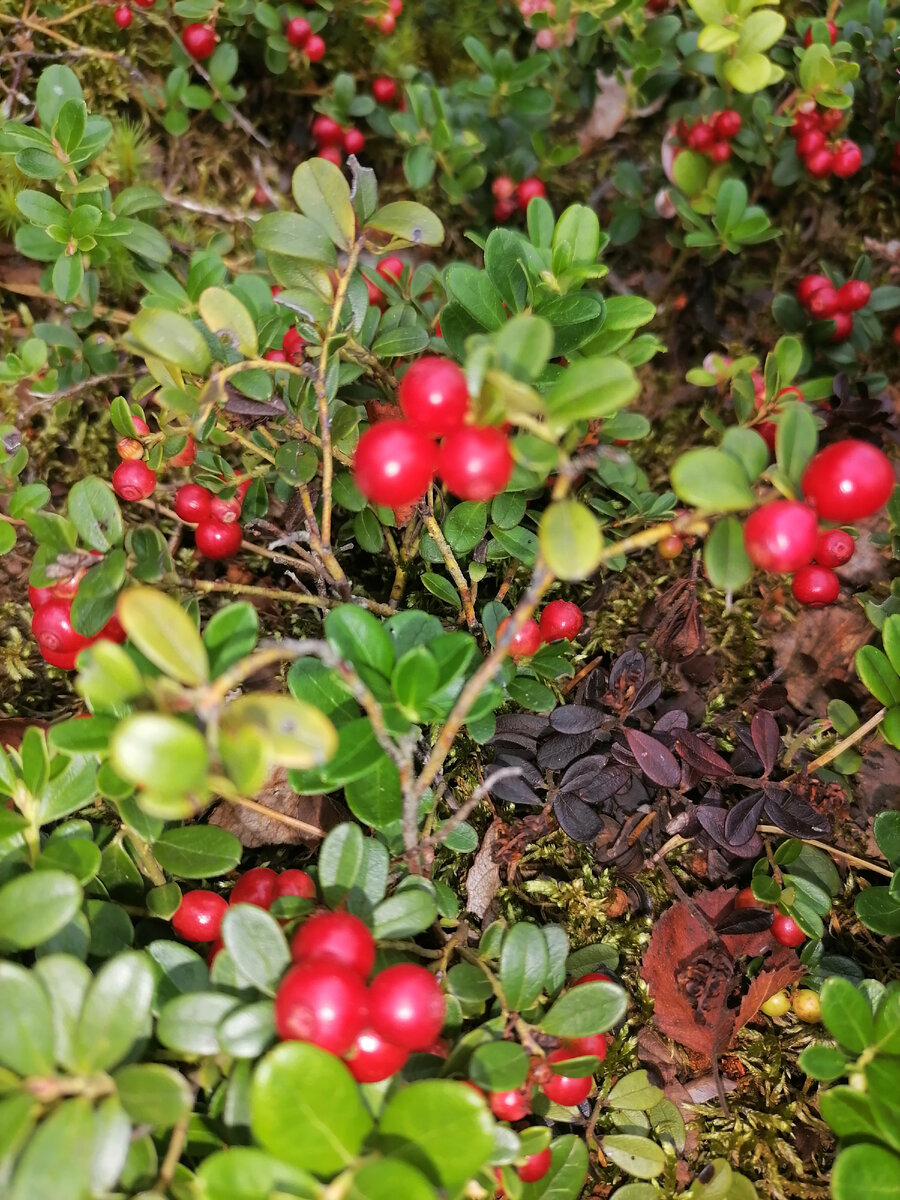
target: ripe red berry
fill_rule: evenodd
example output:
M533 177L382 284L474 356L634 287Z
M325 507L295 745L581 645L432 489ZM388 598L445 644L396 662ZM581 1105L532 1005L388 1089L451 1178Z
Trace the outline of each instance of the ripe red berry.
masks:
M231 524L239 520L242 504L241 499L237 496L227 499L213 495L210 502L210 515L211 519L227 524Z
M851 314L844 312L836 312L830 319L834 321L835 327L834 331L827 340L831 343L837 343L845 340L851 335L853 328L853 319Z
M806 936L792 918L780 913L775 913L771 929L772 935L780 944L791 947L796 947L800 945L806 940Z
M201 943L211 942L219 937L222 920L228 907L225 897L212 891L199 889L185 894L171 920L172 928L185 940Z
M763 570L781 573L793 572L811 561L815 549L817 534L817 513L808 505L795 501L780 499L762 506L754 511L744 525L744 540L746 552L753 564Z
M821 148L808 156L805 160L806 171L814 178L821 179L827 178L833 172L834 154L826 148Z
M855 552L855 542L850 534L840 529L821 531L818 536L814 558L815 562L821 566L832 568L841 566L849 562Z
M863 280L848 280L837 291L838 301L840 309L846 312L858 311L867 305L871 296L871 286Z
M150 431L147 422L142 418L133 414L131 416L132 422L136 435L139 437L147 435Z
M114 613L102 628L94 640L105 640L121 644L127 640L127 633L120 623L116 614Z
M210 518L199 522L195 532L195 542L198 552L208 559L219 560L231 557L239 550L242 540L242 531L239 522L227 523Z
M319 146L340 146L343 142L344 131L340 124L327 115L319 114L313 121L311 128L312 137Z
M833 603L838 598L840 587L838 577L830 568L814 564L808 564L797 571L792 582L792 593L799 604L811 607L824 607Z
M66 599L52 599L47 603L43 604L34 611L31 625L32 631L42 656L46 657L48 653L56 655L75 655L94 640L76 632L71 622L71 601Z
M278 988L275 999L275 1023L278 1034L282 1039L308 1042L338 1056L348 1052L368 1020L366 988L360 974L340 964L328 961L317 961L296 965L287 972Z
M126 5L120 5L113 12L113 18L115 22L120 28L125 29L131 25L133 18L130 8Z
M821 130L816 128L805 131L797 140L797 154L803 158L807 158L815 152L820 150L825 146L826 140L826 134Z
M531 1112L531 1104L530 1089L526 1088L500 1092L491 1092L488 1096L489 1106L494 1116L499 1120L514 1122L522 1119Z
M401 15L403 11L403 0L388 0L388 9L395 17Z
M283 363L288 362L288 356L281 350L277 349L273 349L266 352L263 356L264 360Z
M290 362L296 365L302 360L305 341L296 328L290 327L285 334L282 340L282 350Z
M146 9L152 8L157 0L133 0L139 7Z
M347 154L360 154L365 145L365 137L359 130L352 128L346 131L343 141L343 148Z
M843 113L840 109L834 108L824 110L819 114L818 119L819 124L822 129L827 132L833 132L840 127L844 119Z
M344 1060L354 1078L360 1083L371 1083L380 1082L393 1076L404 1066L409 1056L409 1051L391 1044L371 1029L365 1029L357 1035L353 1047Z
M828 36L831 45L834 45L837 39L838 31L835 22L828 20L826 24ZM803 40L804 46L812 46L814 38L814 27L816 23L814 22L806 30Z
M28 591L28 595L29 603L34 611L51 602L56 598L55 589L53 585L45 587L35 587L29 584Z
M542 643L541 631L537 621L532 619L525 622L513 636L509 648L509 652L512 658L516 660L534 655L540 647ZM501 621L497 629L497 640L502 639L512 619L508 617Z
M450 491L460 499L474 501L487 501L504 490L512 474L513 462L506 435L495 426L465 426L446 437L440 447L437 466L438 473Z
M174 499L174 509L179 518L188 524L197 524L210 516L212 495L206 488L196 484L185 484L176 491Z
M808 305L809 312L815 319L828 319L841 309L837 291L832 285L826 285L816 290L810 299Z
M552 1102L568 1107L579 1104L589 1096L594 1081L591 1076L582 1077L554 1075L541 1085L544 1093ZM547 1057L548 1063L557 1063L571 1060L574 1056L571 1050L560 1048L549 1053Z
M600 1033L579 1038L567 1039L564 1044L564 1048L570 1051L572 1057L589 1056L597 1057L601 1062L606 1057L608 1046L607 1039L604 1034Z
M241 875L235 883L229 898L229 904L247 903L268 910L275 898L278 876L275 871L265 867L257 867L249 870Z
M687 144L693 150L704 153L710 150L717 137L712 126L704 120L698 120L689 130L687 136Z
M546 197L547 193L546 188L542 181L535 177L529 177L519 183L516 189L516 197L520 208L526 211L532 199L539 197Z
M747 887L738 892L733 901L734 907L738 909L751 908L761 908L766 907L763 903L756 899L751 888Z
M189 466L195 461L197 449L195 440L189 433L186 438L186 443L183 449L168 460L168 465L174 467L184 467Z
M710 160L716 164L720 164L729 160L731 156L731 147L727 142L723 141L713 143L708 152Z
M657 544L657 553L665 560L674 560L682 553L684 546L682 539L676 535L670 535L660 540ZM770 448L774 445L775 426L770 422L756 427L758 432L760 432L769 445L769 440L765 432L770 429L772 433L772 440Z
M394 102L397 96L398 89L396 81L389 77L377 77L372 84L372 94L377 103L386 105Z
M383 14L377 21L377 26L380 32L386 35L390 35L394 32L396 25L396 19L394 14L390 11Z
M882 451L869 443L854 439L847 439L830 445L815 455L806 468L802 481L804 495L823 520L845 523L859 520L872 515L887 503L894 489L895 479L891 463Z
M157 480L155 472L150 469L145 462L138 460L125 460L113 471L112 480L113 489L119 497L127 501L135 501L149 497L155 489Z
M197 60L204 60L210 57L214 50L218 39L213 29L202 23L192 23L185 26L181 35L182 44L190 56Z
M316 893L315 882L306 872L298 869L288 869L280 873L277 879L275 887L275 897L292 896L311 899L315 898Z
M722 110L716 117L714 124L716 136L721 139L731 139L739 133L742 126L742 119L739 113L731 109Z
M832 169L834 174L840 178L845 179L855 175L862 165L862 153L860 147L854 142L850 140L842 140L834 151Z
M307 43L312 33L312 28L309 21L302 17L294 17L289 20L285 27L285 35L287 40L292 46L300 48L304 47Z
M376 273L383 279L392 283L399 285L402 278L404 268L404 264L402 259L395 255L390 255L379 261L375 268Z
M602 972L593 972L585 975L573 982L572 986L578 986L587 983L596 981L609 982L614 982L612 976Z
M303 53L310 62L318 62L322 60L326 52L326 43L318 34L312 34L308 39L303 49Z
M798 300L803 307L808 308L811 299L815 292L824 287L832 287L831 281L827 276L820 274L812 274L804 277L800 282L797 289L797 296Z
M353 474L357 486L364 496L373 503L393 508L418 502L424 495L434 476L437 454L434 444L425 434L403 421L388 420L371 427L360 438L354 457Z
M318 151L316 156L330 162L334 165L340 168L343 166L343 151L337 147L331 146L327 146L322 148Z
M791 136L797 139L805 132L813 128L818 128L818 122L815 112L807 112L801 111L795 114L793 126L788 129Z
M543 610L540 620L540 631L543 642L550 642L561 639L572 640L582 629L584 622L584 614L577 604L564 600L554 600L547 604Z
M421 1050L430 1045L442 1030L446 1012L445 998L434 975L421 966L405 963L389 967L375 976L369 988L369 1015L372 1028L392 1044L411 1050Z
M552 1164L552 1151L548 1147L533 1155L529 1156L526 1160L517 1170L520 1180L527 1183L536 1182L542 1179L548 1172Z
M335 962L355 971L363 978L368 976L374 964L376 948L371 932L362 920L352 914L343 912L321 912L310 917L297 931L292 941L291 952L294 961L324 961Z
M403 376L398 389L398 400L405 417L411 425L432 437L440 438L462 426L468 409L469 399L466 378L459 366L449 360L434 356L426 356L414 362Z
M493 195L496 200L509 200L515 196L516 192L516 185L512 179L507 175L503 174L498 176L492 181L491 190Z
M514 214L517 210L517 202L513 199L504 199L496 201L492 208L492 217L496 222L501 224L507 222Z

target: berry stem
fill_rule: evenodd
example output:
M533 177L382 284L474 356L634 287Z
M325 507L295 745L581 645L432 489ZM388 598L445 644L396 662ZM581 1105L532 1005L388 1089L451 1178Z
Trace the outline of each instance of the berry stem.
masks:
M437 546L446 567L460 595L464 614L469 631L474 633L478 628L478 623L474 608L472 592L463 574L458 562L437 521L429 505L424 520L425 528Z
M881 710L845 738L837 742L811 762L804 769L807 774L813 773L840 756L845 750L849 749L880 724L884 719L887 713L887 708L882 708Z
M889 878L893 878L894 872L844 851L838 849L815 839L803 838L802 841L806 844L816 848L851 865ZM761 825L757 827L757 832L761 834L778 834L784 836L784 831L776 826Z

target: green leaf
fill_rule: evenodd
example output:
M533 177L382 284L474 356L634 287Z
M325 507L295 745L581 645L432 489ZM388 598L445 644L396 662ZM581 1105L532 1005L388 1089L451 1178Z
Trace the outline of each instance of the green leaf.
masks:
M130 588L121 596L118 605L118 616L132 643L159 669L179 682L191 686L199 686L209 679L208 656L194 621L172 597L149 587Z
M363 777L348 782L345 786L345 796L347 804L353 814L360 822L378 829L386 829L402 817L402 797L398 768L383 752Z
M595 1033L604 1032L621 1020L627 1007L627 998L623 989L617 984L604 981L592 981L572 988L561 996L554 1004L541 1022L540 1029L553 1036L568 1038L588 1036Z
M322 844L319 857L319 880L324 900L329 907L335 907L359 881L365 869L366 859L363 834L357 826L345 822L331 830Z
M549 968L548 948L539 928L531 923L519 922L512 926L504 940L500 963L500 979L509 1007L516 1011L525 1011L532 1007L544 989Z
M600 561L603 547L603 539L597 519L585 505L575 500L562 500L551 504L541 516L538 534L539 543L542 555L548 566L558 578L566 580L578 580L586 578L593 573Z
M420 887L410 887L397 892L376 906L373 916L373 934L377 940L390 940L413 937L425 931L434 922L438 915L436 901L431 893Z
M21 1154L11 1183L5 1193L6 1200L82 1200L92 1192L90 1185L95 1133L94 1112L91 1102L83 1097L64 1101L41 1123Z
M372 352L380 358L401 357L415 355L426 349L429 343L429 336L427 331L417 326L408 327L402 326L395 329L386 331L379 334L372 346Z
M750 52L729 59L724 63L723 72L729 84L742 94L752 94L761 90L773 82L773 67L763 53Z
M413 721L422 720L430 702L438 687L439 673L437 662L431 652L423 646L418 646L406 652L395 665L391 678L391 686L398 704Z
M150 1010L155 988L153 972L145 955L137 952L128 952L111 959L100 969L86 995L74 1039L73 1049L77 1071L85 1074L111 1069L126 1057L135 1043L149 1032Z
M170 1129L186 1117L191 1111L193 1100L192 1090L186 1079L173 1068L157 1063L140 1063L122 1067L113 1077L120 1102L133 1123L148 1126L155 1130Z
M65 227L69 219L69 212L63 205L53 198L37 191L26 189L17 193L15 200L16 206L25 218L34 224L45 228L49 225L54 224Z
M274 1019L274 1006L271 1000L264 1000L237 1008L228 1013L220 1023L218 1029L218 1038L222 1051L237 1058L257 1059L276 1039Z
M785 32L786 20L781 14L769 9L750 13L744 20L741 30L739 44L739 52L741 56L753 53L766 51L778 41Z
M179 877L191 879L210 878L224 874L238 865L242 854L242 846L237 837L226 830L212 825L175 826L165 832L153 843L153 852L160 865L168 872Z
M356 224L355 214L350 196L350 188L341 170L333 164L322 158L314 157L300 164L295 171L292 180L292 191L296 204L303 214L322 228L334 244L344 251L348 250L355 234Z
M91 475L76 482L70 490L68 498L68 515L82 541L90 548L105 553L115 545L120 545L123 538L123 528L120 510L110 485L99 477Z
M798 486L804 470L815 452L818 440L818 433L815 420L810 409L804 403L787 403L782 408L777 420L776 437L776 458L778 465L792 483Z
M81 907L82 889L73 877L60 871L47 870L15 877L0 887L0 937L5 944L21 950L34 948L60 932L74 917Z
M433 1200L435 1193L422 1174L408 1164L388 1158L364 1163L351 1179L345 1200L401 1200Z
M900 678L883 652L875 647L867 645L861 648L855 656L855 665L858 676L864 685L881 704L890 707L900 703Z
M608 1135L601 1140L601 1145L606 1157L622 1170L631 1175L644 1179L654 1178L662 1173L665 1168L666 1156L661 1147L648 1138L629 1135Z
M221 717L221 731L226 736L238 737L250 730L260 737L270 764L291 768L308 769L327 763L337 748L338 736L330 720L313 707L290 696L258 692L248 692L227 704Z
M564 210L555 227L552 243L552 270L557 276L573 265L590 265L596 262L600 249L601 238L599 221L592 208L581 204L573 204Z
M894 811L885 811L876 815L873 825L873 833L878 846L888 863L894 866L900 865L900 812Z
M209 1055L219 1053L218 1027L221 1020L240 1003L234 996L208 991L199 991L177 996L167 1002L160 1011L156 1035L162 1045L184 1054Z
M201 1182L205 1200L267 1200L283 1188L290 1188L290 1195L315 1198L320 1187L312 1177L277 1160L255 1147L233 1146L225 1150L213 1153L204 1159L197 1172L197 1178Z
M421 576L421 581L428 591L444 602L460 611L462 606L460 596L453 584L444 577L433 572L426 572Z
M888 887L871 887L857 896L854 906L855 913L867 928L884 936L900 936L900 897L895 898Z
M671 473L672 488L681 500L702 509L724 512L752 507L754 500L745 469L728 454L714 448L698 448L689 451L678 458L672 468Z
M809 1075L817 1079L830 1082L846 1074L848 1066L848 1059L839 1049L821 1044L814 1044L805 1048L801 1053L798 1060L798 1065Z
M456 554L466 554L475 548L484 536L487 518L487 504L467 501L456 505L448 514L444 522L443 531L448 542Z
M646 1070L632 1072L620 1078L608 1095L607 1102L610 1106L617 1109L649 1111L665 1097L662 1090L650 1084Z
M487 274L468 264L462 263L454 263L446 269L446 284L449 294L479 325L488 330L500 329L506 322L501 296Z
M477 1085L488 1091L506 1091L520 1088L524 1084L529 1068L529 1057L518 1043L506 1041L490 1041L478 1047L472 1055L469 1065L469 1078Z
M319 222L292 212L266 213L254 226L253 239L255 245L265 252L272 252L291 259L327 265L333 265L337 259L330 236Z
M769 449L762 437L753 429L735 426L727 429L721 443L721 450L739 462L750 480L755 480L764 469L769 460Z
M0 962L0 1010L4 1015L0 1027L0 1064L23 1076L52 1074L55 1066L53 1026L50 1002L46 991L35 974L12 962Z
M900 1156L869 1142L846 1147L839 1154L833 1169L831 1183L834 1200L900 1200Z
M707 576L714 587L726 592L740 590L752 575L752 565L745 551L742 526L736 517L726 517L714 525L704 544L703 557Z
M250 1092L251 1126L254 1137L263 1148L290 1165L322 1175L332 1175L348 1165L359 1152L373 1125L371 1118L363 1105L357 1085L346 1066L329 1053L309 1044L291 1042L282 1044L265 1055L254 1074Z
M52 271L52 289L60 300L67 303L75 300L81 288L84 278L83 256L79 253L69 254L63 253L57 258Z
M437 246L443 242L445 234L443 224L432 211L423 205L408 201L399 201L391 203L376 211L367 223L366 232L368 236L372 232L391 235L389 246L384 248L396 249L405 244L416 246L420 245Z
M365 609L349 604L331 610L323 621L326 637L333 649L357 669L363 666L369 666L386 678L390 678L395 656L394 648L389 635L377 618Z
M50 954L40 958L33 969L33 973L43 985L50 1000L54 1055L56 1062L69 1069L73 1070L75 1033L82 1009L84 997L92 980L91 972L80 960L68 954Z
M145 352L192 374L203 375L209 366L211 358L208 346L203 336L189 319L177 313L161 308L143 308L132 320L129 331Z
M278 922L267 911L250 904L238 904L227 911L223 920L221 934L226 948L234 961L239 976L267 995L274 995L277 984L290 962L290 954L285 937Z
M894 671L900 673L900 614L893 614L886 619L882 628L882 640L885 652ZM900 853L900 845L897 852Z
M580 360L570 365L555 384L545 394L545 402L551 426L561 433L576 421L609 417L632 400L640 392L640 385L633 368L620 359L612 357L599 357Z
M158 794L175 796L205 790L208 756L205 738L195 727L176 717L153 713L146 713L126 718L117 728L110 742L110 760L114 768L123 779Z
M583 1137L566 1135L554 1140L551 1145L551 1166L546 1175L538 1182L525 1185L522 1191L522 1200L574 1200L581 1195L588 1175L588 1155Z
M259 620L256 608L248 602L236 602L225 606L213 615L204 629L201 637L209 657L211 675L214 679L254 649L258 640Z
M75 74L69 67L60 65L50 65L41 72L36 89L36 106L42 128L49 133L55 124L63 105L69 101L81 101L83 97L82 89Z
M209 287L201 293L198 303L198 310L205 325L214 336L223 339L225 343L238 349L245 357L256 358L258 351L258 343L256 325L249 311L235 295L221 287Z

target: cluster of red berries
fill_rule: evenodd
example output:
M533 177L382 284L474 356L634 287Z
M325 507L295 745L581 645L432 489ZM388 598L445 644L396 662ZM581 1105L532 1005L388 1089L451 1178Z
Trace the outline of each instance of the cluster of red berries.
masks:
M243 499L251 483L251 479L244 479L237 486L236 495L230 499L222 499L201 485L190 483L183 485L175 492L174 509L179 518L187 524L195 526L194 534L197 551L207 559L220 560L232 557L239 550L242 540L242 529L240 523Z
M508 175L499 175L492 181L491 190L494 197L493 217L496 222L506 222L517 212L526 212L530 201L537 197L546 197L547 193L546 188L542 181L533 175L516 184Z
M809 175L817 179L824 179L832 175L845 179L855 175L862 165L862 153L858 144L848 138L829 143L828 136L836 131L843 122L843 115L840 109L824 109L820 111L814 105L809 110L801 109L795 116L794 123L790 130L791 136L795 138L797 154Z
M144 446L139 439L150 434L150 430L144 418L132 415L132 422L138 438L124 437L117 442L116 449L122 461L112 474L112 487L122 500L135 501L148 498L156 489L157 475L144 460ZM185 447L167 462L172 466L189 466L196 458L196 445L193 438L188 434Z
M268 361L298 365L303 361L305 340L295 327L291 327L283 336L280 349L271 349L264 354L263 358ZM284 289L273 287L272 291L274 295Z
M285 36L290 45L300 49L309 62L320 62L326 53L326 44L323 38L313 32L310 22L302 17L295 17L288 20L285 27Z
M742 119L739 113L731 108L713 114L707 118L699 118L691 124L683 118L675 125L675 136L679 149L688 148L704 155L714 164L727 162L731 155L731 142L742 129Z
M317 147L317 156L326 159L339 167L343 166L344 154L360 154L365 145L365 137L359 130L353 127L345 129L336 121L322 113L314 119L311 129L313 139Z
M371 426L360 438L354 457L353 472L357 487L370 502L395 509L421 500L437 473L453 495L468 501L487 501L503 491L512 475L513 461L505 432L494 426L465 425L470 403L465 375L454 362L435 356L425 356L411 365L401 380L397 395L404 419L387 420Z
M72 625L71 608L80 583L89 568L83 566L68 578L46 587L28 586L28 598L33 611L32 630L41 655L48 664L66 670L74 669L77 654L83 649L101 640L123 643L126 639L125 631L114 614L96 635L89 637L77 633ZM92 550L91 555L99 559L103 556Z
M403 11L403 0L388 0L385 10L378 17L368 16L364 18L366 24L377 27L380 32L386 35L392 34L396 26L396 21Z
M806 935L791 917L779 912L775 912L770 930L775 940L782 945L795 948L801 945L806 939ZM767 908L772 906L756 899L751 888L747 887L741 890L734 899L734 907L739 909L746 908Z
M549 643L559 640L572 640L577 636L584 624L584 616L580 607L572 602L563 600L554 600L547 604L543 610L539 622L534 619L527 620L513 636L509 649L510 656L516 660L534 655L542 644ZM507 617L499 624L497 630L498 640L509 626L511 618Z
M818 320L832 320L835 324L835 330L828 340L832 342L842 341L851 335L853 325L853 313L862 309L868 304L871 296L871 288L865 281L852 279L836 288L827 276L820 274L804 276L797 289L797 299L810 316Z
M819 532L819 520L847 524L872 516L889 500L895 485L894 471L883 451L863 441L848 439L830 445L811 458L802 478L803 501L782 499L762 505L745 521L744 543L750 561L762 570L794 574L792 592L799 603L812 607L832 604L839 594L839 581L833 569L849 561L855 548L851 536L838 528Z

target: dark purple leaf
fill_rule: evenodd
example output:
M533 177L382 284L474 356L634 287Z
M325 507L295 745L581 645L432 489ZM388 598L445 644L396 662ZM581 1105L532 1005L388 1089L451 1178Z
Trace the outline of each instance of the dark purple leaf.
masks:
M542 743L538 751L537 762L542 770L557 770L566 768L577 759L583 756L591 749L596 739L592 733L572 736L561 734L553 734Z
M777 723L769 711L759 710L754 715L751 722L750 731L754 747L763 766L764 772L767 776L771 772L776 760L781 741Z
M674 747L684 761L701 773L701 776L711 778L724 778L732 776L732 769L725 759L700 736L686 729L677 731L673 738Z
M591 842L603 829L603 818L571 793L560 793L553 804L555 814L560 826L567 835L580 842Z
M688 715L685 711L676 708L670 710L662 715L653 727L652 732L655 735L668 733L687 728L689 723Z
M548 728L548 721L546 717L527 714L503 714L497 717L496 723L498 733L513 733L534 738L540 737Z
M600 703L607 694L608 689L607 676L603 670L595 669L588 677L585 683L581 686L576 694L580 702Z
M226 384L227 397L224 408L231 415L254 419L261 418L271 418L287 411L286 404L279 398L274 398L269 402L261 402L250 399L234 391L230 386Z
M594 731L607 722L608 718L599 710L593 707L572 704L559 707L550 714L549 722L551 727L555 732L570 735L578 735Z
M621 766L611 765L599 774L595 774L589 779L576 786L574 783L569 785L571 790L576 791L582 800L591 805L599 805L612 797L622 790L632 780L632 771L628 768Z
M792 837L801 838L820 838L831 833L831 824L826 817L816 811L804 801L792 797L781 802L768 793L765 802L765 812L770 821Z
M782 684L772 684L763 689L756 698L758 706L776 713L787 704L787 690Z
M577 761L570 766L560 780L560 788L569 789L579 786L582 782L588 782L596 778L601 771L605 768L609 760L609 756L604 754L590 755Z
M546 787L543 776L534 764L514 755L500 752L495 756L494 765L498 767L505 766L511 766L519 768L522 773L522 778L533 788L542 789Z
M702 828L716 843L737 857L745 858L756 857L762 849L762 840L757 834L742 844L734 844L727 837L725 831L726 810L705 805L696 807L696 816Z
M497 782L490 787L490 793L495 799L514 804L532 806L541 806L544 802L521 777L507 777Z
M491 744L495 747L507 748L519 750L532 757L537 754L537 739L509 732L502 732L495 735L491 740Z
M681 780L679 786L679 790L686 793L690 791L700 783L703 777L701 772L695 767L686 761L682 760L680 764L681 774Z
M745 908L728 910L716 921L716 929L720 934L732 936L762 932L770 928L773 920L774 913L771 908Z
M632 701L631 712L637 712L651 707L661 695L662 685L658 680L652 679L644 682L638 689Z
M724 827L725 835L731 844L740 844L746 842L755 834L765 802L765 795L761 791L750 794L739 801L728 811L725 820Z
M624 733L629 747L638 765L647 777L660 786L672 788L677 787L681 778L681 772L678 764L671 752L658 740L639 730L625 728Z
M731 768L735 775L748 776L757 776L763 773L763 765L752 746L749 747L740 742L730 757Z
M608 688L618 709L628 709L633 697L643 682L645 675L645 659L638 650L629 650L618 657L611 669L609 679Z

